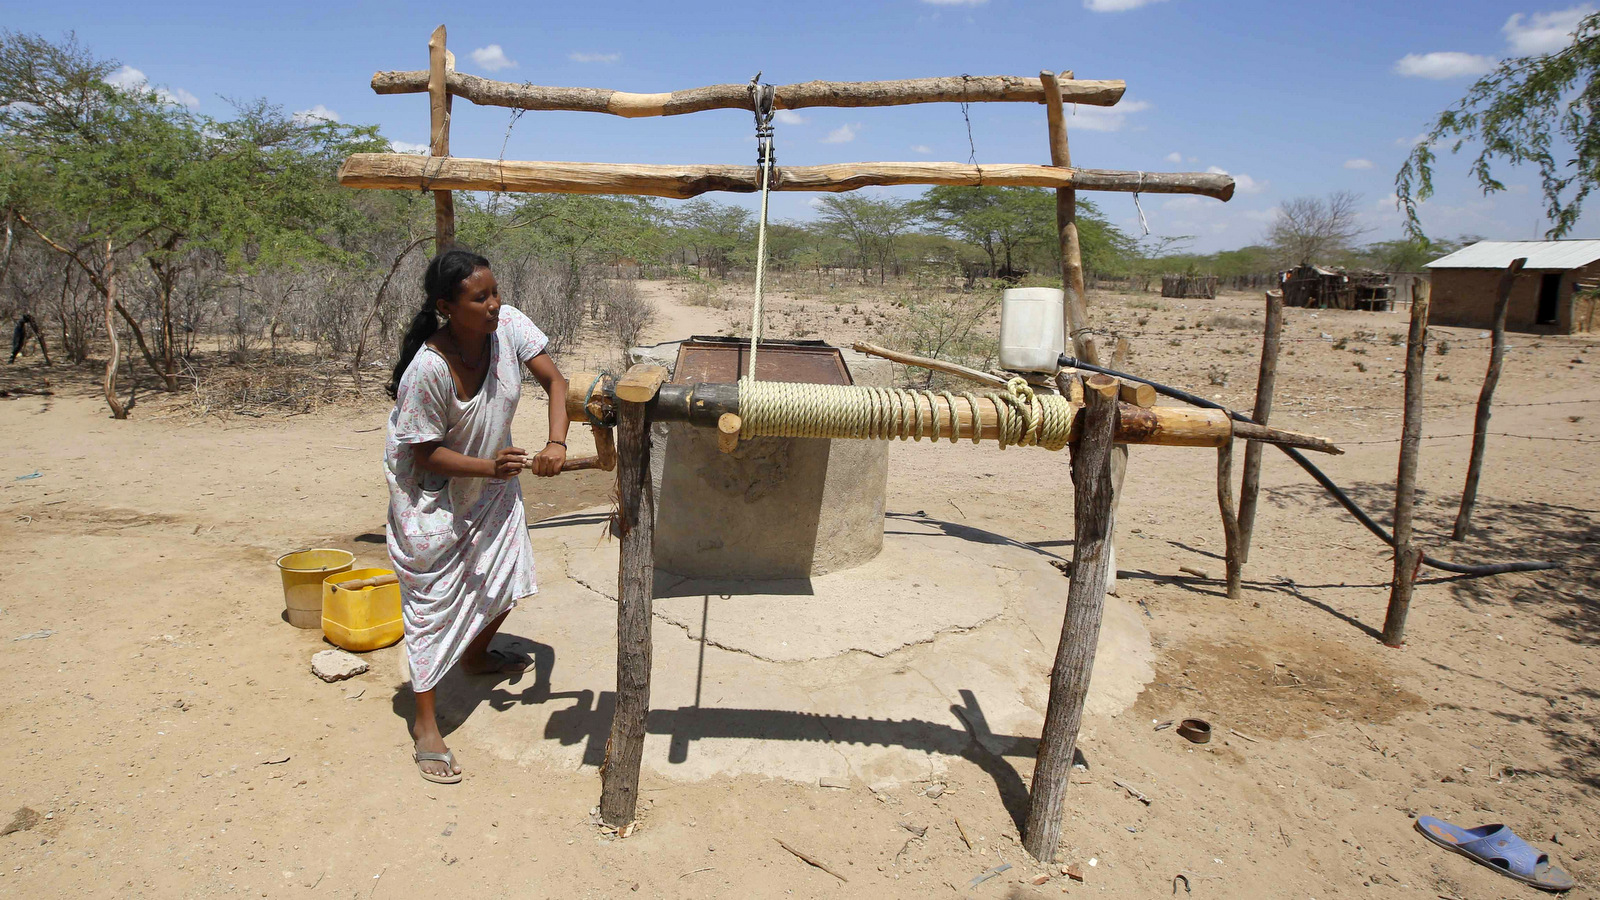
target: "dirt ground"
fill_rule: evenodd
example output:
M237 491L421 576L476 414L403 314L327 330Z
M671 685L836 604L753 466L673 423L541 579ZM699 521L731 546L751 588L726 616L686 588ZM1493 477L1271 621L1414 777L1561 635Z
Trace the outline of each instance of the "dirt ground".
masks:
M641 827L625 840L594 825L598 771L509 758L473 744L470 720L558 699L573 666L609 668L609 657L564 662L532 679L453 687L442 710L468 777L455 787L423 783L412 765L394 649L374 652L368 674L329 686L307 671L322 635L285 625L274 557L302 546L348 547L369 564L383 564L382 401L331 403L304 414L193 417L178 403L145 392L130 422L109 420L89 369L44 368L33 355L0 372L0 664L7 675L0 720L9 748L0 812L0 896L654 897L843 896L1026 898L1065 895L1184 897L1530 897L1538 894L1430 845L1411 829L1419 813L1467 825L1505 821L1580 881L1572 897L1600 897L1600 596L1599 388L1593 339L1513 335L1491 430L1560 440L1492 437L1472 539L1449 542L1488 345L1481 331L1437 328L1428 364L1428 418L1419 483L1420 535L1434 554L1459 560L1556 559L1563 571L1468 580L1424 572L1401 650L1379 644L1391 564L1385 550L1281 456L1271 454L1243 600L1224 598L1214 456L1202 450L1135 448L1118 523L1120 597L1139 604L1156 648L1155 678L1124 714L1087 720L1080 743L1090 766L1071 787L1059 863L1079 866L1083 882L1034 864L1018 844L1037 730L997 735L941 706L922 715L974 736L936 780L875 789L746 776L683 781L646 775ZM1403 314L1290 310L1273 423L1335 438L1349 453L1318 462L1383 520L1391 507L1402 391ZM891 451L888 511L974 525L1053 552L1071 554L1070 483L1065 457L1036 450L896 444ZM1132 338L1132 369L1249 408L1262 306L1255 294L1186 301L1097 294L1095 324ZM888 294L840 284L776 299L771 334L877 339L894 317ZM651 339L745 329L748 306L686 307L684 285L647 284L664 308ZM585 473L525 484L531 520L605 504L607 477ZM1217 739L1197 746L1154 724L1194 714L1212 721ZM542 435L542 409L529 395L516 432ZM564 363L572 371L605 358L594 345ZM893 672L896 653L849 662ZM827 865L838 876L800 861L779 840Z

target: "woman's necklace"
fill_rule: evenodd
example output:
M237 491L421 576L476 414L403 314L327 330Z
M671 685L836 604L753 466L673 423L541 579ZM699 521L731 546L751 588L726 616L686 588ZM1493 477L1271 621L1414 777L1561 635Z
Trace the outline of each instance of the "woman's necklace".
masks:
M453 332L450 334L452 342L455 346L458 357L461 359L463 365L469 370L475 372L481 368L486 361L487 355L487 347L478 362L474 363L469 360L462 346L455 336Z

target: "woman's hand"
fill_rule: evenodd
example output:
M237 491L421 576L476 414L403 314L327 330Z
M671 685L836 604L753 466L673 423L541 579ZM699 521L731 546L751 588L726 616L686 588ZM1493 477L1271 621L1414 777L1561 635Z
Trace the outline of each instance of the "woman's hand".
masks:
M566 447L559 443L550 442L536 455L531 458L529 465L534 474L540 477L551 477L559 474L566 457Z
M507 479L514 478L529 466L529 456L525 450L515 447L506 447L499 451L492 460L494 469L493 477L499 479Z

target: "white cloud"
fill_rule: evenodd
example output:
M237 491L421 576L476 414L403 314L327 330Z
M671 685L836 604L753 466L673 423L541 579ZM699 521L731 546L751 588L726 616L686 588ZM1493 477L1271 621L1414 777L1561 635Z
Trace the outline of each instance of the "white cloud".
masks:
M1488 56L1451 51L1422 54L1408 54L1396 63L1395 70L1399 75L1440 80L1468 76L1484 75L1495 67L1495 60Z
M1114 132L1122 129L1126 123L1126 115L1150 109L1150 103L1143 101L1124 102L1115 107L1075 106L1072 124L1092 131Z
M568 58L572 61L580 63L599 63L608 64L618 62L622 57L620 53L574 52L569 54Z
M1362 158L1348 159L1343 164L1343 168L1354 170L1368 170L1374 168L1374 164L1369 160Z
M1163 0L1084 0L1084 7L1090 11L1101 12L1120 12L1135 9L1158 2Z
M200 101L193 93L181 88L150 88L145 72L124 64L120 69L108 76L105 82L127 92L147 92L152 94L164 103L193 109L200 105Z
M298 111L293 114L292 119L297 124L310 124L318 121L333 122L340 122L341 118L338 113L321 104L317 104L313 108Z
M1173 210L1180 210L1197 208L1207 201L1203 198L1193 195L1182 195L1166 200L1162 205L1164 209Z
M854 140L857 135L858 126L853 124L846 124L829 132L829 134L821 141L824 143L846 143Z
M933 153L933 149L929 146L924 144L917 144L911 148L914 153L926 155Z
M1558 11L1531 14L1525 17L1523 13L1511 14L1502 29L1512 55L1523 56L1552 53L1562 50L1571 43L1574 31L1583 18L1595 12L1595 7L1585 4Z
M389 143L392 151L397 153L420 154L424 154L428 153L430 148L427 144L395 140L390 140Z
M808 121L796 112L786 109L780 109L775 112L774 119L778 124L793 125L799 125L804 124Z
M517 62L507 57L501 45L497 44L491 44L487 46L472 50L470 56L476 65L483 69L491 72L519 66Z
M147 84L147 77L142 71L124 64L121 68L106 78L107 83L126 91L142 87Z
M1180 152L1175 151L1168 154L1164 158L1166 161L1174 164L1180 164L1183 162L1184 158Z
M158 98L169 104L183 106L191 109L196 108L200 105L200 101L193 93L181 88L156 88L154 92Z
M1417 134L1416 136L1397 138L1394 145L1408 148L1417 146L1426 142L1427 138L1427 134Z
M1208 173L1228 175L1234 179L1236 193L1243 194L1256 194L1264 192L1268 188L1269 182L1259 181L1244 173L1233 174L1219 167L1212 166L1207 169Z

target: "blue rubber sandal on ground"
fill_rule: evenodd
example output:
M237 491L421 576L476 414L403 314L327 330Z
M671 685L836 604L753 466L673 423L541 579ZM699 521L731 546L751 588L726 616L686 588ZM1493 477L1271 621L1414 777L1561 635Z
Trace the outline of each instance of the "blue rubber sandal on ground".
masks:
M1549 892L1562 892L1573 888L1575 883L1567 873L1550 863L1548 855L1527 843L1504 825L1493 824L1470 828L1463 828L1430 816L1419 816L1414 826L1428 840L1526 885Z

